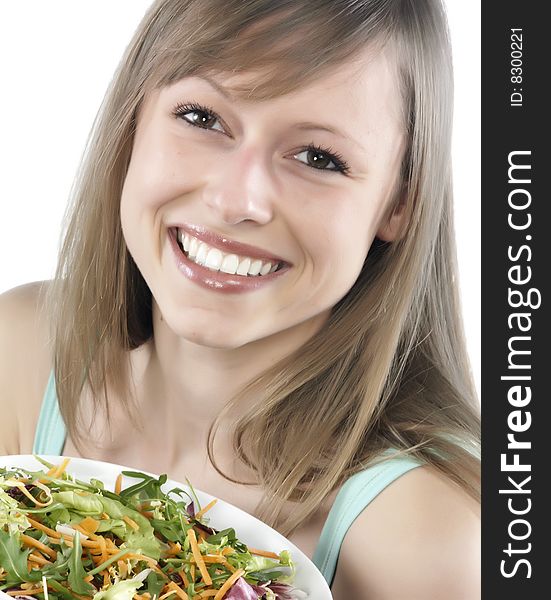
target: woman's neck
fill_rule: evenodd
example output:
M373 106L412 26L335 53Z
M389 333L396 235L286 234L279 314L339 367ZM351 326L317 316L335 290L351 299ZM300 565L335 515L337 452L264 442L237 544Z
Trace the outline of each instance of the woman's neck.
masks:
M324 314L294 327L265 338L253 341L237 348L216 348L195 343L177 336L161 315L155 302L153 308L153 339L138 350L139 356L135 377L136 385L144 405L141 409L154 420L163 420L165 431L191 431L201 439L205 439L210 425L219 414L232 396L239 393L249 381L300 347L320 329L328 315ZM222 428L236 422L251 406L244 401L221 420Z

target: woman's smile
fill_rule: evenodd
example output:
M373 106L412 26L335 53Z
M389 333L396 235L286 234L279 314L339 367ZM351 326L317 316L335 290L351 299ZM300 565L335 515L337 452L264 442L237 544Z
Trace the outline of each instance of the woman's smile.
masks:
M239 293L256 290L282 276L291 268L290 264L276 257L257 258L253 256L240 256L236 254L223 252L215 246L202 241L201 238L212 239L216 243L220 243L213 232L199 231L193 236L182 229L171 227L168 235L178 269L190 280L206 288L226 293ZM249 254L258 255L258 251L248 250ZM231 242L237 247L237 243Z

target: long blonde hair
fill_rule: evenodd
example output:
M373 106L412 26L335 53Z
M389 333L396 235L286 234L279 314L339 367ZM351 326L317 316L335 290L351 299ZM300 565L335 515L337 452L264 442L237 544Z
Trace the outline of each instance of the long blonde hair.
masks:
M286 93L319 77L368 45L395 48L408 140L402 171L408 223L400 240L393 243L374 242L356 283L334 308L325 326L298 350L253 380L229 403L221 417L245 396L255 397L254 408L234 426L234 451L256 474L257 482L266 492L257 509L258 516L288 536L313 513L327 494L374 460L389 446L417 457L457 483L473 497L479 499L479 419L478 404L467 357L460 311L453 223L450 148L453 89L450 48L444 11L439 0L246 0L157 0L149 9L121 60L91 133L69 204L56 274L45 299L45 309L51 320L55 377L60 408L74 443L81 439L78 400L87 381L96 403L109 414L107 383L132 415L129 385L129 352L152 337L151 293L125 245L119 217L120 196L130 158L138 110L148 92L202 70L260 73L255 85L237 91L251 99L263 99ZM210 428L207 452L217 471L213 448L218 419ZM286 518L282 509L287 500L298 503Z

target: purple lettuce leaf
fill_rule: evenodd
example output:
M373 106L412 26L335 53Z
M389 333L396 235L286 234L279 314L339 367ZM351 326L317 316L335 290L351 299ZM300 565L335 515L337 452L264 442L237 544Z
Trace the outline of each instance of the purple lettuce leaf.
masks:
M242 577L237 580L224 597L224 600L258 600L264 597L265 592L265 588L261 586L252 585L248 583Z
M196 513L194 505L194 503L192 500L186 508L186 512L191 516L194 517Z
M267 585L272 591L276 596L277 600L295 600L303 598L308 598L308 594L299 589L287 584L274 582Z

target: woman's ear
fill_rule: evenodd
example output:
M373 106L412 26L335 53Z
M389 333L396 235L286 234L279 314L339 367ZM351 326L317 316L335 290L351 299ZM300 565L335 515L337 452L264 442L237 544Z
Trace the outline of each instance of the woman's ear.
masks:
M404 235L407 223L405 223L406 215L406 202L407 194L403 193L399 202L389 215L385 215L379 226L376 237L383 241L390 242L398 241Z

